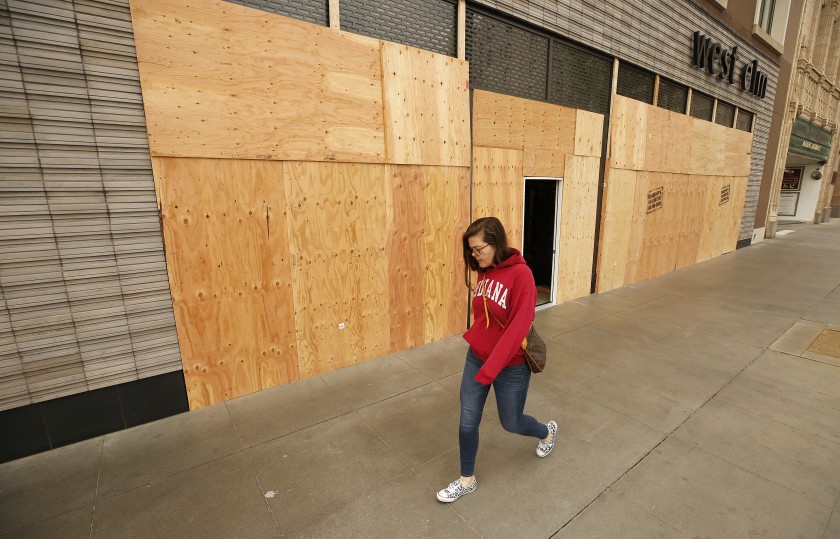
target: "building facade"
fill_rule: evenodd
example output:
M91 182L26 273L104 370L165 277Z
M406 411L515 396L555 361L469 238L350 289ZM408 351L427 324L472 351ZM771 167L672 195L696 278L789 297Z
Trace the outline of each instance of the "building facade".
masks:
M785 98L780 98L777 104L784 112L773 176L767 228L767 237L773 237L779 224L790 221L820 223L831 217L834 196L840 148L837 138L837 127L840 120L840 89L837 84L840 70L840 1L804 1L798 30L793 62Z
M93 0L57 3L10 0L0 10L5 88L0 228L0 422L9 436L0 454L6 460L214 403L456 334L465 329L467 297L459 264L459 234L472 217L500 214L534 266L546 303L557 303L645 279L749 245L765 235L768 160L776 161L774 106L797 13L797 2L752 2L643 0L639 2L394 0L199 2L204 9L153 1Z

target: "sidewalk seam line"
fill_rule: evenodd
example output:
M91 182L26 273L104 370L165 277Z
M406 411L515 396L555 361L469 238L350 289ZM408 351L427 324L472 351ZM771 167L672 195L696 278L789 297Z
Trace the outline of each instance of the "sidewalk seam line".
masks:
M687 422L701 409L713 399L724 389L730 385L734 379L742 373L760 357L760 355L753 359L734 375L713 394L672 430L668 434L609 485L597 496L582 508L551 535L556 535L578 516L594 503L600 495L609 490L616 492L612 487L634 469L654 451L662 445L667 440L683 425Z
M100 453L98 470L92 510L91 513L89 528L89 538L92 539L93 535L96 507L98 496L101 477L102 465L102 461L104 454L105 437L103 435L102 439L102 443Z
M368 429L394 454L412 471L431 492L435 492L434 488L404 459L400 453L383 439L376 430L371 427L365 419L363 422ZM450 504L448 504L448 509L450 509L471 529L480 537L484 537L469 521Z

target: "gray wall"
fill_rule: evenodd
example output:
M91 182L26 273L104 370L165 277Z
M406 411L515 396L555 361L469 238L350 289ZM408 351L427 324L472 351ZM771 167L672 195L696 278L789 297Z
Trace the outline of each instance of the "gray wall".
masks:
M0 270L0 411L179 370L181 366L156 203L129 9L127 0L96 1L0 0Z
M474 3L490 7L640 66L750 111L756 113L751 171L739 239L751 238L768 139L779 68L777 60L766 55L737 33L718 21L703 8L688 0L606 0L595 2L580 0L478 0ZM767 95L762 100L731 86L691 66L692 34L696 29L728 46L738 45L741 60L758 58L760 69L769 76Z

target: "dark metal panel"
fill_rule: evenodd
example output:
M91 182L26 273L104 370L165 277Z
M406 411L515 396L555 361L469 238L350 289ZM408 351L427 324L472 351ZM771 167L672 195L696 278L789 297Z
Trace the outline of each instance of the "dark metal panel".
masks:
M664 78L660 78L659 92L657 101L657 105L662 108L676 112L685 113L688 99L688 88L684 86Z
M229 2L264 11L294 18L326 26L329 24L328 9L329 0L227 0ZM344 1L341 5L342 11L344 8Z
M474 9L467 9L466 18L466 57L470 64L470 82L472 87L479 88L531 99L546 100L549 47L549 38Z
M734 127L735 113L736 107L733 105L722 101L718 101L715 120L717 124L729 127Z
M655 75L647 71L628 64L624 62L620 62L619 66L617 86L617 94L641 101L649 104L653 103L654 90L655 86Z
M453 0L425 0L421 1L405 0L373 1L369 0L342 0L340 6L340 25L343 30L393 42L399 43L455 57L457 53L457 2Z
M549 90L549 101L563 106L582 109L606 115L609 111L613 61L609 58L560 41L555 39L553 44Z
M705 120L712 121L712 116L714 109L714 98L699 92L693 92L692 95L690 115L696 118Z

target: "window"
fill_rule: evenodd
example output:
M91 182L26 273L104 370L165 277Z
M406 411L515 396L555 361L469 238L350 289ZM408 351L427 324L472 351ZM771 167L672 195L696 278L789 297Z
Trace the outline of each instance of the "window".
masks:
M757 24L769 34L771 33L774 20L774 13L776 2L776 0L761 0L759 7L759 15Z
M780 54L783 52L783 47L791 0L759 0L756 4L755 23L753 29L753 35L772 48Z
M583 109L603 114L609 113L613 65L612 59L588 51L578 47L567 44L555 39L553 45L549 89L549 102L568 107Z
M722 101L718 101L716 113L715 123L728 127L733 127L735 119L735 113L736 107L728 103Z
M677 83L664 78L660 78L659 93L657 103L659 107L676 112L685 113L688 97L688 88Z
M482 11L466 9L466 58L469 63L469 86L534 100L544 100L546 96L546 85L550 38L492 16L485 15Z
M752 113L742 109L739 109L738 112L736 124L736 128L743 131L750 132L752 131L753 115Z
M712 121L712 114L714 107L714 98L696 91L693 91L692 95L690 115L695 118Z
M619 65L617 87L617 93L623 96L632 98L649 104L653 104L653 100L655 81L655 75L647 71L625 63L620 61Z

